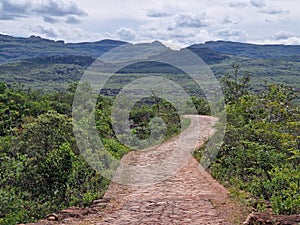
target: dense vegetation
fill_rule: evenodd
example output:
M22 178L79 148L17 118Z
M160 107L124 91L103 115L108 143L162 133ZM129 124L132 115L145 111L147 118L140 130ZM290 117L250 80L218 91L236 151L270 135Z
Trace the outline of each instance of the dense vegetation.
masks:
M51 94L43 94L25 89L21 86L7 87L5 83L0 83L0 110L1 114L0 131L0 219L0 224L14 224L22 222L29 222L46 215L46 214L71 205L79 205L83 206L89 203L91 200L101 196L108 182L95 172L89 166L78 153L72 131L72 125L70 117L71 113L72 95L71 91L64 93L59 92Z
M294 100L299 94L294 89L274 84L268 85L267 89L255 94L249 92L250 86L249 84L250 80L248 76L241 76L239 65L234 65L232 72L223 78L222 82L227 103L226 110L228 122L224 141L217 158L210 168L212 175L222 181L247 192L252 196L252 205L256 210L263 211L271 205L274 214L295 214L300 213L300 112L299 105L295 104ZM195 155L199 157L200 152Z
M68 91L64 92L59 91L48 93L44 93L30 90L19 84L11 86L0 82L0 111L1 115L0 130L0 224L14 224L33 221L47 214L72 205L86 206L93 200L101 197L105 191L109 181L103 178L98 172L94 171L80 154L73 134L71 114L74 93L77 86L76 82L69 85ZM179 132L181 126L179 117L170 103L153 95L153 96L136 103L131 112L130 117L132 124L132 132L142 139L146 139L149 135L149 121L154 117L158 116L164 119L167 125L166 138L173 136ZM112 129L111 118L111 108L114 98L99 96L95 113L97 129L107 150L116 158L119 159L130 150L118 142ZM200 99L193 98L199 112L204 113L209 110L206 102Z

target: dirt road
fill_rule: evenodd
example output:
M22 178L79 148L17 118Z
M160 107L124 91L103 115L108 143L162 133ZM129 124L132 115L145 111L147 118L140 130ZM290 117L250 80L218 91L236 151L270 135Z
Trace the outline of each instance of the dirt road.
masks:
M191 125L182 133L181 137L177 137L173 138L159 146L145 151L137 151L131 152L123 158L114 180L109 187L104 197L111 200L104 211L94 214L87 215L79 220L67 220L63 224L94 224L103 225L114 224L118 225L149 224L193 224L197 225L218 224L232 224L226 221L230 209L227 208L228 198L228 191L222 186L207 173L190 154L192 148L201 146L208 137L213 134L213 125L217 119L207 116L188 116L191 120ZM196 137L196 144L194 141Z

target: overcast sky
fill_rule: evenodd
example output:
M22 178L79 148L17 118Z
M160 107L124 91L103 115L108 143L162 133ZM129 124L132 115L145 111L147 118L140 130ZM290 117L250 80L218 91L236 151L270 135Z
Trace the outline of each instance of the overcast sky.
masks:
M174 46L184 46L196 43L201 43L211 40L225 40L256 43L267 43L300 44L300 0L294 0L165 0L48 0L0 0L0 33L25 37L32 35L38 35L46 38L71 42L94 41L108 38L134 42L147 42L155 40L159 40Z

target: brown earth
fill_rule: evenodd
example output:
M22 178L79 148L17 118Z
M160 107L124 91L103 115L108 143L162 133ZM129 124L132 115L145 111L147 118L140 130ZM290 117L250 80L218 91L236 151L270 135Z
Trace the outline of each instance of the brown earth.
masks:
M59 222L49 222L47 223L68 224L78 225L91 224L105 225L112 224L120 225L149 224L193 224L198 225L205 224L241 224L234 219L241 213L236 205L232 203L225 188L212 178L210 174L202 168L199 164L192 156L191 151L202 145L208 137L214 133L213 125L216 121L215 118L207 116L188 116L191 120L191 125L179 136L175 137L164 143L151 149L143 151L132 151L123 158L114 178L103 199L94 202L92 206L81 214L79 209L74 208L69 211L73 216L64 216L60 213L57 215L48 215L53 221L58 220Z
M266 213L251 213L247 218L247 219L244 224L247 225L299 225L300 223L300 215L273 215Z

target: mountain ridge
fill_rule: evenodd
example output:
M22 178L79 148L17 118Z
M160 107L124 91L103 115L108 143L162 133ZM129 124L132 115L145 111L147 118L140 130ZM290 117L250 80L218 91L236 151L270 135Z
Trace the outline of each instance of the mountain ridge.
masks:
M98 57L104 53L112 49L125 44L133 44L125 41L107 39L91 42L66 43L62 40L52 40L33 35L27 38L25 37L12 37L14 36L0 34L0 64L8 62L20 60L26 58L57 55L64 56L74 55ZM204 43L194 44L181 49L188 49L192 51L200 57L207 63L218 63L233 56L236 56L250 58L283 58L296 56L300 56L300 45L293 45L271 44L261 45L250 43L245 43L220 40L216 41L208 41ZM157 40L150 43L154 45L164 45ZM149 43L137 43L140 44L151 44Z
M134 44L122 41L106 39L93 42L65 43L61 40L56 41L35 36L31 36L27 38L21 37L16 37L0 34L0 82L13 83L23 83L27 86L34 88L48 90L59 89L63 89L68 82L78 81L85 70L96 59L106 53L105 57L112 55L108 60L113 60L113 57L122 57L135 56L140 58L143 63L122 71L124 73L140 73L144 71L148 73L175 72L167 68L149 63L152 55L158 55L163 51L159 50L174 51L157 40L151 43L142 43ZM188 49L199 56L211 69L217 78L220 78L230 70L233 63L237 63L241 65L242 70L250 73L253 81L258 89L264 86L266 82L271 83L281 83L298 89L300 82L300 45L258 45L254 44L225 41L209 41L199 44L194 44L180 50ZM121 56L110 54L116 52L111 50L121 46L128 48L125 55Z
M208 41L203 44L195 44L188 47L208 48L217 52L220 53L239 56L251 58L270 58L291 57L296 55L299 56L300 54L300 45L291 45L273 44L269 44L263 45L248 43L244 43L228 41Z

